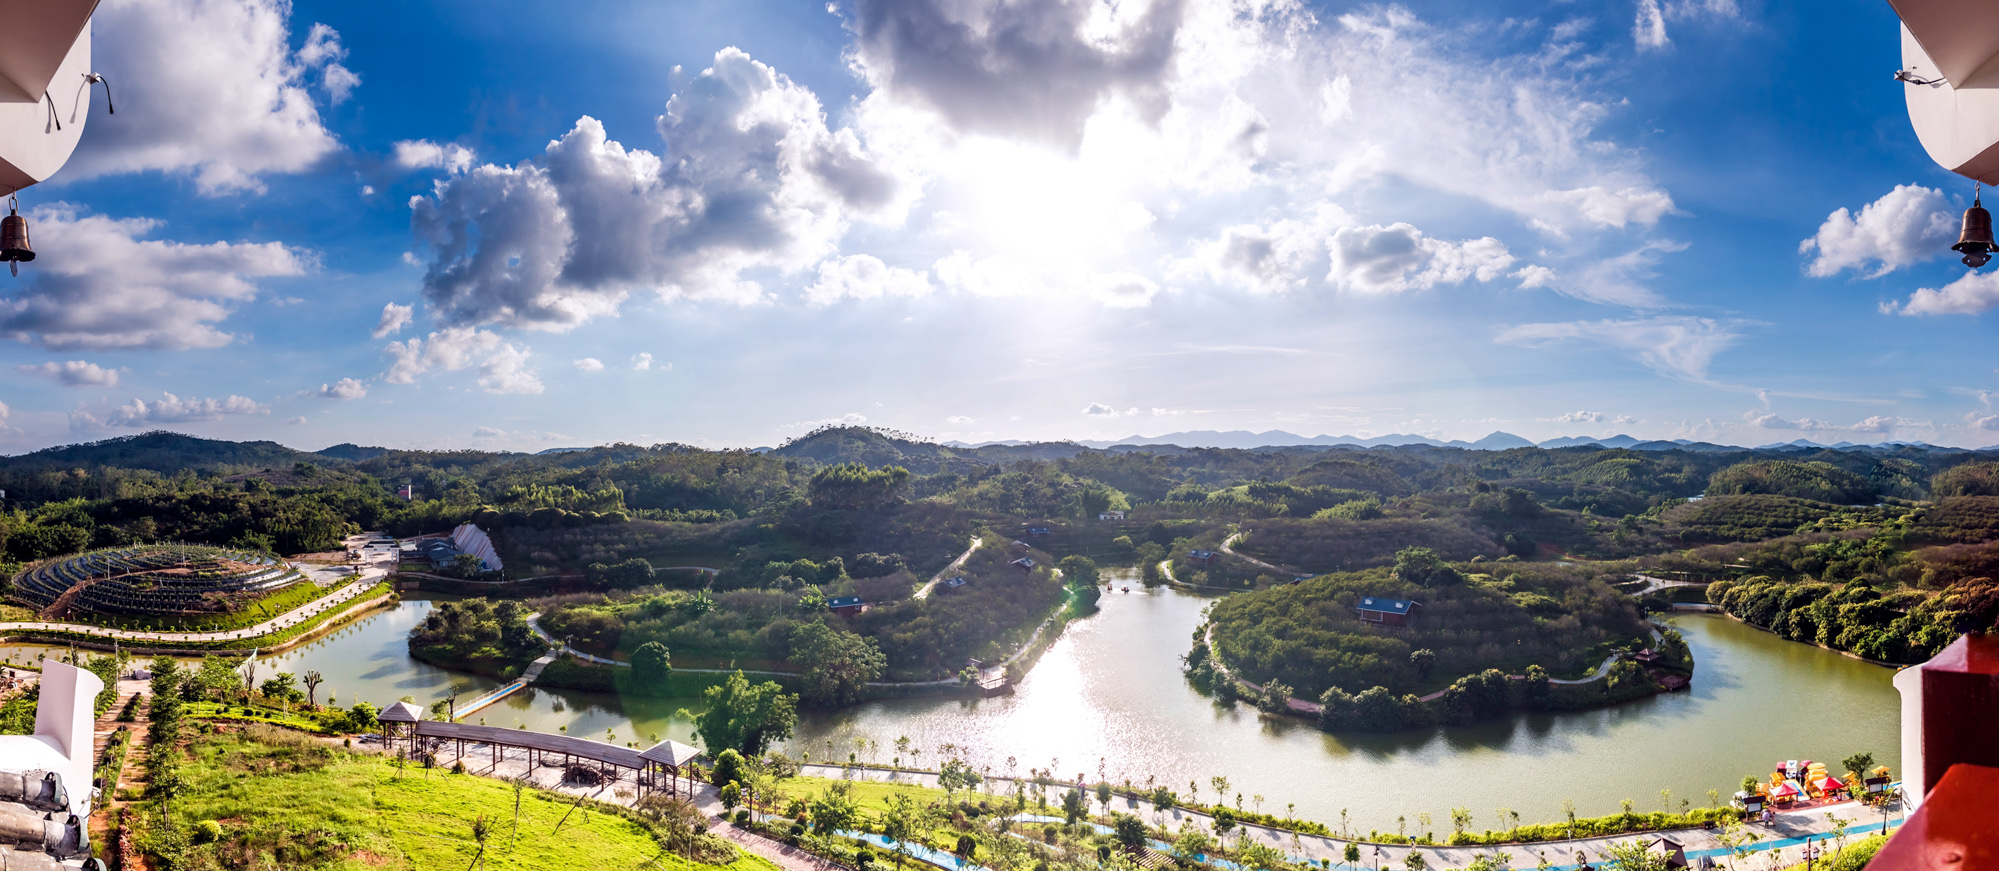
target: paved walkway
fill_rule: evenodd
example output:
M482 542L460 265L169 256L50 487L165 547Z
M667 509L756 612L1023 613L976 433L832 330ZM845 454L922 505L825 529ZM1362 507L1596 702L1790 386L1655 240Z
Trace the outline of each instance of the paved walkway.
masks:
M362 569L360 577L335 592L260 624L243 629L212 632L161 632L117 629L78 623L36 621L0 622L0 632L66 632L122 641L148 641L170 643L204 642L253 639L292 627L328 611L343 606L371 588L387 574L384 569L371 566Z
M1344 864L1344 847L1349 843L1360 843L1365 864L1402 869L1410 852L1422 852L1429 868L1461 868L1470 865L1481 854L1501 852L1509 868L1534 869L1544 858L1557 869L1574 869L1579 852L1591 866L1602 863L1611 845L1635 840L1644 843L1664 835L1684 846L1691 861L1707 855L1726 865L1728 849L1717 839L1718 832L1696 828L1494 847L1398 846L1372 844L1358 839L1299 834L1257 825L1240 825L1247 837L1297 859ZM1746 829L1759 839L1747 848L1762 861L1778 867L1801 859L1800 850L1807 836L1816 843L1832 832L1834 816L1848 820L1847 843L1882 830L1883 818L1879 812L1850 802L1778 815L1770 824L1752 823ZM800 771L811 776L909 783L939 789L936 773L859 766L850 771L837 765L807 764ZM1178 808L1162 813L1147 800L1119 795L1112 800L1112 809L1136 815L1148 822L1177 832L1187 823L1211 832L1213 820L1206 814ZM985 792L997 795L1010 794L1010 779L996 776ZM1897 809L1891 824L1901 823ZM1051 789L1066 789L1070 785L1061 783Z
M959 569L982 544L982 538L974 537L968 549L943 569L938 572L914 594L914 598L919 599L927 598L933 589L944 579L946 575Z

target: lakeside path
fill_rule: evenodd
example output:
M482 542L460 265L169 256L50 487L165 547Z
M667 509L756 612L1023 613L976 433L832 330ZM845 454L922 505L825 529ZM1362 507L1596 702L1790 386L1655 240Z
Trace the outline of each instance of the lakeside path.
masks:
M255 626L234 630L210 632L165 632L117 629L78 623L36 621L0 622L0 634L15 632L67 632L111 640L153 642L172 644L256 639L297 625L329 611L345 606L387 576L387 572L379 567L370 566L362 569L358 578L336 591Z
M1412 852L1421 852L1430 868L1463 868L1483 854L1500 853L1511 868L1535 868L1545 859L1554 869L1576 869L1579 853L1591 865L1601 864L1612 844L1668 837L1684 846L1690 863L1709 856L1726 865L1729 851L1709 829L1693 828L1493 847L1469 847L1378 845L1359 838L1350 839L1305 834L1241 823L1251 839L1299 860L1345 864L1344 849L1349 842L1361 845L1365 864L1402 868ZM1747 827L1759 840L1747 848L1754 857L1780 865L1802 860L1801 849L1806 837L1821 841L1833 832L1835 816L1848 820L1847 842L1882 831L1882 814L1851 801L1837 805L1777 814L1770 824L1752 823ZM833 779L855 779L913 784L940 789L936 773L894 769L806 764L800 769L804 774ZM1112 810L1135 814L1148 822L1178 831L1188 823L1212 832L1211 816L1177 807L1161 814L1151 802L1122 794L1112 799ZM1053 784L1051 790L1069 789L1069 784ZM994 777L990 781L1011 783L1010 778ZM1891 824L1898 827L1902 821L1896 816Z

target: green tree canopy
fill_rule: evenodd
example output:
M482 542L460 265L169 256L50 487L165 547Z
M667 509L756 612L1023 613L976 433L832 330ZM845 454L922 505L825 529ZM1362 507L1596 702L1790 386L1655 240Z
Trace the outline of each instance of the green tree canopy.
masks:
M708 709L697 716L682 710L681 715L695 721L698 736L711 757L731 748L751 756L760 756L772 742L786 739L791 736L797 720L796 708L797 696L785 693L780 685L773 681L766 681L753 686L739 669L721 685L708 687L703 694Z
M632 656L633 678L639 684L645 686L656 686L667 681L671 674L670 653L665 645L657 641L652 641L639 646Z
M811 477L809 484L809 499L815 507L854 509L876 509L900 502L908 486L910 475L908 470L899 466L886 466L873 470L860 463L843 463L822 468Z
M797 626L791 637L791 662L803 667L804 701L815 706L836 707L858 701L865 685L880 676L886 665L886 659L872 639L816 622Z

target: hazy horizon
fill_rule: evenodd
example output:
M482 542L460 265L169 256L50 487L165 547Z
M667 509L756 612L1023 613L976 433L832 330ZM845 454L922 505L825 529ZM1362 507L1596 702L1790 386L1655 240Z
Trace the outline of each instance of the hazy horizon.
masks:
M1926 157L1906 118L1892 8L1639 0L1406 3L1056 0L1000 5L910 2L597 4L587 14L535 4L439 2L382 14L332 2L126 0L96 11L93 58L118 88L118 115L94 114L68 167L20 196L38 251L0 307L0 449L12 452L167 427L218 438L524 450L618 441L754 447L843 420L962 441L1104 439L1196 429L1473 440L1498 430L1531 439L1614 434L1735 444L1903 440L1972 448L1999 442L1985 317L1999 293L1947 251L1968 189Z

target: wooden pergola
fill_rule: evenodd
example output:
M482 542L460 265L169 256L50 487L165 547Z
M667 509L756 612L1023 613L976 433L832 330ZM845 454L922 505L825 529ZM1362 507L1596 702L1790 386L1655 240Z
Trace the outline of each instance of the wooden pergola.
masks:
M403 755L405 759L414 750L416 737L415 726L422 720L423 710L410 702L398 702L387 707L378 714L377 719L381 723L385 749L393 751L398 740L403 741Z
M415 720L406 733L406 749L414 747L416 740L430 740L455 749L457 761L463 761L468 745L486 745L493 765L498 766L504 747L525 749L530 767L559 764L565 768L581 761L611 767L611 782L622 780L627 769L641 795L663 788L669 795L680 794L679 777L700 752L695 748L668 740L642 751L584 738L514 729L429 720ZM560 755L560 763L551 758Z

